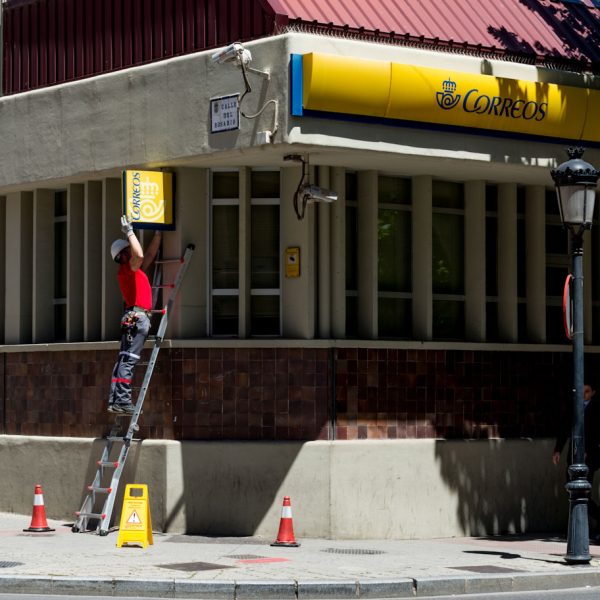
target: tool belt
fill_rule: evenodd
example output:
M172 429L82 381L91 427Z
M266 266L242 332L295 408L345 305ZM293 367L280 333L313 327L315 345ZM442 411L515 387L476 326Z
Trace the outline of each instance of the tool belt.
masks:
M122 335L126 335L129 341L132 341L133 337L137 334L138 327L138 323L142 315L150 316L151 312L137 306L127 308L121 320L121 331Z
M122 335L126 335L129 341L131 341L137 332L138 327L137 326L140 316L135 311L131 310L127 310L124 314L121 320L121 331Z
M126 310L128 312L139 313L137 314L142 313L149 317L151 316L151 311L147 309L145 309L139 306L133 306L131 307L127 307Z

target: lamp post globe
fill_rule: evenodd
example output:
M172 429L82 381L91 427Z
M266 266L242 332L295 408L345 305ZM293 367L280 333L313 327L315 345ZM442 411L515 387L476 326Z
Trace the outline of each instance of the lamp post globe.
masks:
M599 178L600 172L582 158L585 148L577 147L571 147L566 150L570 158L551 171L551 175L555 184L561 219L563 225L575 234L581 234L586 228L591 230L595 200L595 190Z
M585 463L584 428L584 337L583 314L583 232L592 226L596 187L600 172L582 159L584 148L570 148L566 150L571 158L550 172L555 184L561 219L564 226L569 231L572 260L572 290L573 312L572 318L573 330L572 336L573 354L573 397L571 447L568 471L569 480L565 486L569 495L569 518L565 561L570 564L590 563L591 557L589 550L588 500L592 485L588 479L588 469Z

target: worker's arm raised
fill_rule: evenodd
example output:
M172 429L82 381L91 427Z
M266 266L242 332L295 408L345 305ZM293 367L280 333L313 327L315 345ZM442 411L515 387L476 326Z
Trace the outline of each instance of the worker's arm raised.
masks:
M129 259L130 268L134 271L138 270L144 261L144 253L140 243L134 232L131 224L125 214L121 218L121 227L127 238L130 248L130 261Z

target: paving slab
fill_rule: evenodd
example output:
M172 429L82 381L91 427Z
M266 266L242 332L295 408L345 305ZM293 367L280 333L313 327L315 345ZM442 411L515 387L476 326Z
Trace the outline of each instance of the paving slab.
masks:
M145 549L140 546L116 547L118 534L114 531L103 537L90 533L71 533L70 523L48 520L55 532L38 534L22 531L30 522L30 516L0 512L0 593L49 594L212 599L216 600L293 599L405 598L441 595L489 594L499 592L573 588L600 585L600 546L590 545L592 559L589 565L570 566L563 560L567 542L560 534L520 535L413 540L352 540L302 539L299 548L272 547L269 540L257 537L223 538L154 533L154 544Z

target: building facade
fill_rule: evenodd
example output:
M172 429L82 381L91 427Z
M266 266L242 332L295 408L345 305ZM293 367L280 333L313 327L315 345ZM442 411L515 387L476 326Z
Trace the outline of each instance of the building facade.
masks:
M127 169L166 170L175 174L175 229L164 234L163 255L178 257L189 242L197 247L172 317L140 425L142 439L180 442L185 448L206 448L202 441L222 442L231 456L246 443L265 442L268 456L290 441L298 458L303 452L355 454L356 472L342 459L339 471L320 468L326 487L343 496L358 477L373 478L368 502L378 503L375 481L408 478L423 448L432 461L418 468L451 496L452 526L445 526L446 511L427 533L406 527L407 514L418 514L418 495L406 501L387 533L379 521L364 531L333 521L333 501L306 534L362 536L369 530L404 536L544 528L561 520L561 474L542 464L559 414L570 405L571 353L562 322L563 285L569 269L567 238L560 221L549 169L566 159L565 144L585 144L587 161L600 165L600 121L594 108L600 88L589 47L536 54L524 47L482 48L480 40L440 46L416 29L410 37L300 16L286 2L47 2L5 2L3 96L0 100L0 233L1 425L8 453L15 436L94 438L104 435L109 422L105 401L117 344L122 303L108 249L119 231L123 203L121 173ZM447 444L462 448L465 440L477 440L460 463L474 480L481 455L496 447L503 471L479 482L482 488L499 489L522 451L536 457L537 485L521 474L516 496L530 503L487 510L475 501L465 517L466 490L454 495L461 470ZM597 371L600 336L600 236L594 228L585 241L585 328L588 374ZM216 99L232 96L239 99L239 126L221 132L213 116ZM599 8L547 1L529 9L532 21L554 4L597 25ZM214 49L241 40L252 62L214 60ZM172 517L165 507L161 526L206 531L201 519ZM335 202L303 202L302 183L334 191ZM559 505L544 509L535 489L544 489ZM278 502L263 490L261 513L268 514ZM260 518L236 530L269 531ZM392 457L396 470L372 473L375 466ZM275 479L288 481L293 459ZM292 484L305 496L309 482ZM269 471L266 455L256 462ZM365 503L356 495L356 513Z

